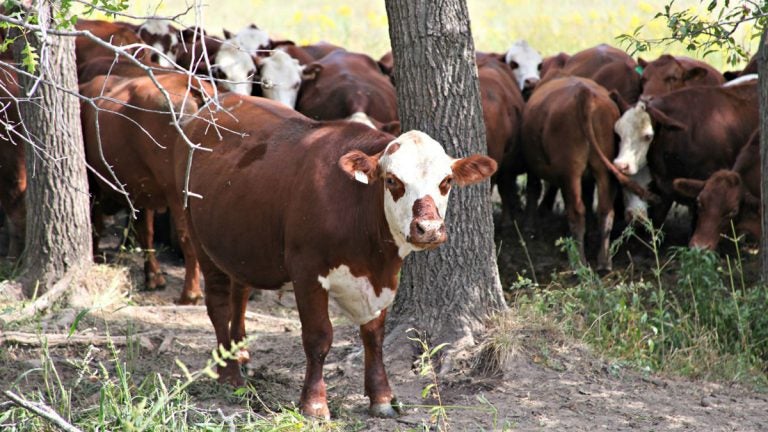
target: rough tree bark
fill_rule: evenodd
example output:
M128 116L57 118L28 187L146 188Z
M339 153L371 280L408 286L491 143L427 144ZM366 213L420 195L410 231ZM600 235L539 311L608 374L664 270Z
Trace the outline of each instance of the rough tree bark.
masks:
M30 97L19 104L21 118L30 134L31 143L25 144L28 187L26 194L27 217L26 244L22 258L23 266L20 279L28 296L36 289L39 295L70 271L88 268L92 259L88 188L78 99L51 85L28 77L20 76L21 98ZM40 55L40 63L35 74L46 76L47 80L73 92L78 92L76 72L74 38L49 35L45 41L39 36L29 32L25 38L18 38L14 50L17 59L21 58L21 49L26 42L32 44ZM52 2L44 1L40 7L35 3L29 13L38 13L38 23L51 25Z
M470 29L468 12L465 0L387 0L386 5L394 59L399 116L404 130L419 129L443 144L448 154L457 157L486 152L485 138L473 41ZM495 255L491 209L489 198L489 182L475 186L453 190L447 216L448 242L433 251L411 254L406 260L402 273L398 293L389 315L387 343L391 346L401 341L407 329L412 327L427 333L431 344L448 341L455 350L474 343L474 339L489 313L505 308Z
M761 180L761 226L762 230L760 242L761 260L761 280L768 283L768 171L768 45L768 26L765 27L761 38L758 53L758 80L760 108L760 130Z

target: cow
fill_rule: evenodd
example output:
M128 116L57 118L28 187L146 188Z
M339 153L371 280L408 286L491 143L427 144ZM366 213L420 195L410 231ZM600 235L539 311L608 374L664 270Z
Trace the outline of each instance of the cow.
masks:
M745 75L756 74L758 73L758 62L757 53L750 58L750 59L746 66L742 70L738 71L727 71L723 73L724 80L729 82L737 78L741 77Z
M343 47L330 43L323 41L313 44L306 45L300 46L304 51L315 60L318 60L333 52L337 50L345 50Z
M619 117L618 109L605 89L590 79L569 76L553 79L543 83L535 90L526 104L523 114L522 134L523 138L522 151L528 171L527 202L528 221L532 223L541 189L539 179L543 179L562 190L566 212L571 234L578 243L580 258L586 263L584 248L585 224L585 207L582 194L582 178L589 173L596 183L598 194L597 212L600 235L600 244L598 256L598 271L610 271L612 267L609 245L614 213L613 206L615 190L609 170L601 157L613 157L615 150L613 125Z
M664 54L652 62L648 62L641 58L638 59L638 63L642 70L641 84L642 88L641 98L648 98L665 94L680 88L695 86L717 86L723 84L724 80L723 75L711 66L704 62L686 57Z
M512 69L520 89L526 99L528 98L540 79L540 70L542 66L542 56L524 40L520 39L513 43L504 55L505 61Z
M755 82L749 82L737 86L687 87L644 101L627 110L615 125L615 130L620 138L619 152L613 163L625 175L636 175L647 166L655 189L658 193L661 202L651 208L651 220L658 226L664 220L672 202L676 200L687 205L693 204L693 200L675 193L672 183L675 178L705 179L719 169L727 169L732 166L739 151L747 142L758 123L758 94Z
M0 205L6 216L5 221L8 227L9 241L7 254L8 258L17 258L21 256L24 246L26 227L26 217L25 194L27 186L27 179L25 163L24 137L26 133L20 119L20 115L16 101L20 94L17 79L17 74L12 68L5 65L0 65L0 126L0 181Z
M190 200L187 213L205 279L206 305L219 345L228 350L245 338L244 315L250 287L273 290L292 284L297 301L307 365L299 406L304 414L330 418L322 367L332 342L333 330L328 311L328 301L333 298L352 322L359 325L365 354L365 391L370 400L369 413L377 416L394 417L393 396L383 365L382 348L387 307L393 301L403 260L411 252L435 248L447 239L444 217L452 185L464 186L484 180L495 172L496 162L481 154L455 159L447 155L440 144L420 131L410 131L396 137L351 121L317 122L272 101L229 94L219 101L227 112L205 113L184 127L191 140L213 150L196 154L191 167L190 190L204 197ZM243 382L238 366L249 359L245 349L218 368L219 380L237 385ZM176 164L177 183L185 177L185 164ZM211 116L215 117L223 137L219 137L210 126ZM176 142L177 159L186 155L186 150Z
M304 78L313 77L315 68L310 66L302 66L298 60L292 57L282 49L272 50L268 57L256 57L257 65L256 78L259 82L253 95L262 96L280 102L291 108L295 108L299 90Z
M551 71L559 70L563 68L570 57L568 53L561 52L555 55L546 57L542 60L542 65L540 71L540 76L543 77L547 75Z
M557 71L561 74L577 76L591 79L605 88L609 91L615 90L629 103L635 103L640 96L641 82L641 77L637 70L637 64L632 57L623 51L606 44L602 44L579 52L569 57L560 69L551 65L547 74L542 74L542 80L545 80Z
M97 20L89 20L79 19L75 25L76 30L90 31L94 36L117 47L128 45L139 45L144 43L136 32L129 26L119 23ZM75 42L76 63L79 65L83 64L89 60L99 57L114 57L115 53L112 49L103 46L85 36L77 36ZM139 57L143 61L149 61L150 56L145 53ZM137 48L132 48L129 52L134 53Z
M752 134L748 144L742 148L732 168L716 171L706 180L683 178L674 179L673 187L677 193L692 199L696 199L698 215L695 230L690 240L689 246L713 250L717 248L722 235L732 235L731 222L738 232L746 232L760 239L761 229L761 206L760 195L761 183L760 160L760 135L758 130Z
M87 102L82 103L81 111L87 163L98 175L91 175L91 190L95 201L93 207L93 220L96 224L95 235L99 233L100 212L114 210L125 206L126 197L116 191L105 181L114 179L124 186L134 206L140 209L138 222L139 242L145 253L145 275L147 289L161 288L165 282L159 268L152 245L152 223L153 211L168 208L176 228L184 258L186 271L183 289L179 304L195 304L203 296L199 286L199 269L194 249L189 242L186 220L178 194L182 187L174 181L173 154L168 147L178 134L172 123L169 104L149 77L125 78L100 76L81 86L81 94L90 97L102 96L94 100L97 109ZM193 115L206 103L206 95L213 95L213 86L195 78L190 79L187 75L167 74L156 78L170 95L176 114Z
M478 71L479 85L486 135L487 153L501 167L492 181L498 185L504 216L518 207L516 176L525 172L520 151L520 132L523 111L525 103L510 67L497 55L486 55L478 53L476 57Z
M239 47L251 56L258 56L263 51L272 49L272 42L267 32L258 28L255 24L251 24L241 29L238 33L233 33L225 29L223 31L226 40Z
M363 112L369 117L383 124L393 125L398 122L395 89L388 77L381 72L376 62L365 54L337 50L306 67L313 71L313 76L308 76L302 83L296 109L305 115L316 120L330 120L347 118L358 112Z
M183 43L183 39L181 31L172 26L167 19L154 17L150 17L135 29L137 33L144 43L155 48L158 52L152 52L150 56L151 61L158 64L163 67L171 67L176 61L177 55L181 49Z

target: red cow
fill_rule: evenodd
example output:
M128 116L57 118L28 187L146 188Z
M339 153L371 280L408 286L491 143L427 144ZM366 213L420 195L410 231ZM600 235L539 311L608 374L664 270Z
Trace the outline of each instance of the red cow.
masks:
M723 76L726 81L731 81L742 76L758 73L758 63L757 54L753 55L743 70L737 71L728 71L723 73Z
M741 148L749 141L749 137L758 125L758 93L755 81L734 86L688 87L641 102L625 112L615 126L616 132L620 137L619 153L613 164L626 175L636 175L647 165L655 187L660 194L661 204L652 207L651 219L659 225L664 219L674 199L686 204L693 203L689 198L675 194L672 183L678 177L704 180L718 170L731 168Z
M135 44L143 44L142 40L134 30L124 24L97 20L89 20L79 19L75 26L77 30L86 30L91 32L94 36L115 46L121 46ZM78 65L82 65L89 60L99 57L114 57L114 53L111 49L102 46L85 36L78 36L76 39L76 60ZM149 61L149 55L142 55L141 58Z
M522 136L524 140L522 147L528 170L527 203L537 203L541 190L539 178L546 180L563 191L564 203L571 233L579 245L582 260L586 262L583 245L585 232L585 207L582 195L582 179L588 171L596 181L598 193L598 219L601 240L598 257L598 270L609 271L612 267L609 246L609 237L613 222L613 202L615 193L610 172L599 156L600 151L608 157L613 157L615 144L612 126L619 117L618 109L605 89L591 80L577 77L564 77L547 81L535 90L526 105L523 116ZM527 208L529 221L533 219L536 206L528 204Z
M681 56L673 56L666 54L651 62L648 62L639 57L638 64L643 68L641 80L642 92L641 96L645 98L662 95L683 87L721 85L724 81L723 75L708 64L701 61Z
M489 156L501 166L493 181L497 182L505 214L518 206L516 177L525 172L520 151L520 131L522 120L522 114L525 103L512 70L503 60L503 56L477 53L477 62L481 100L486 134L487 151Z
M317 43L309 45L305 45L301 46L304 51L315 60L319 60L329 54L337 50L346 50L342 47L334 44L322 41Z
M550 72L546 75L542 74L542 80L546 80L555 71L559 70L562 74L588 78L601 85L609 91L616 90L628 103L633 103L638 100L640 93L640 74L636 71L637 63L627 54L623 51L606 44L602 44L577 53L567 59L560 69L549 64Z
M245 338L244 318L249 286L275 290L287 284L293 285L302 326L302 340L308 363L299 406L306 415L329 417L322 366L332 343L333 330L328 313L328 301L333 298L352 321L359 326L365 354L365 391L370 400L371 415L394 416L393 395L384 369L382 351L385 318L398 286L398 274L405 256L412 252L436 247L447 239L444 222L451 186L473 184L490 176L497 166L492 159L478 155L457 159L447 156L440 144L417 130L396 137L352 122L316 122L272 101L229 94L220 100L227 112L215 113L223 139L210 126L209 115L191 121L185 129L193 141L214 151L195 154L189 190L203 195L203 199L191 199L187 212L206 283L206 305L220 346L228 349ZM248 351L241 351L238 359L219 368L220 380L241 384L238 362L248 361ZM185 165L176 166L177 182L184 177ZM187 155L183 145L176 144L177 158Z
M296 110L316 120L329 120L349 118L355 113L362 112L379 123L394 125L397 120L397 111L395 89L387 76L382 73L375 61L366 55L339 50L337 50L306 67L316 70L313 79L304 79L296 106Z
M761 209L760 194L761 184L759 131L755 131L747 145L742 148L731 170L718 170L706 180L677 178L672 184L676 192L697 201L698 215L695 231L690 241L690 246L704 248L712 250L716 249L722 235L732 235L731 222L738 232L746 232L760 239L761 229Z
M126 198L102 180L106 179L123 184L134 206L141 209L138 226L140 244L147 253L145 264L147 287L152 288L164 285L152 245L152 210L168 208L174 221L184 256L186 271L183 291L179 303L184 304L196 303L202 295L199 285L199 271L194 249L189 242L186 221L178 193L183 187L175 181L173 171L173 153L166 147L179 135L170 120L169 107L165 99L148 77L128 79L99 77L81 86L81 94L92 97L101 94L102 88L106 88L105 97L97 99L98 113L89 103L82 103L81 112L88 164L99 173L98 180L91 181L91 189L96 200L93 221L97 224L101 219L98 213L116 205L124 207ZM176 112L189 116L194 114L205 104L205 95L213 95L213 87L193 78L191 90L187 89L189 79L186 75L168 74L156 78L170 95Z
M27 187L23 137L27 134L22 127L16 99L19 95L19 91L16 72L3 65L0 69L0 127L0 205L5 213L9 234L8 257L19 257L24 248L26 221L25 192Z

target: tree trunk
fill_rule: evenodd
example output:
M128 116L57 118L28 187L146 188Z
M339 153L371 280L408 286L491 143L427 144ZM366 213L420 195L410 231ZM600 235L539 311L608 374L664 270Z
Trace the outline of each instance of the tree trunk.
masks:
M25 143L28 188L26 194L27 217L26 246L22 256L23 264L21 278L28 296L36 290L40 294L44 292L69 271L88 267L92 260L89 208L89 196L78 98L56 88L53 83L72 92L78 92L76 72L74 38L49 36L46 44L34 33L28 32L26 38L18 38L14 49L17 59L22 58L21 51L27 40L41 57L36 73L44 78L35 88L36 80L20 75L20 92L23 99L19 105L22 120L30 134L31 143ZM51 3L46 2L43 6L32 10L41 13L37 21L42 25L51 25Z
M399 116L404 131L415 129L425 132L442 144L450 155L458 157L487 152L474 49L465 0L387 0L386 5L395 66L394 73L397 91ZM397 296L389 315L389 346L399 345L409 327L428 333L430 345L448 341L455 350L471 345L489 313L505 308L495 257L489 181L479 185L453 190L446 219L448 226L448 242L433 251L410 254L404 265Z
M768 282L768 45L768 27L766 27L762 35L759 47L758 56L758 70L760 117L760 137L761 177L761 227L762 229L760 243L761 259L761 270L760 274L762 282Z

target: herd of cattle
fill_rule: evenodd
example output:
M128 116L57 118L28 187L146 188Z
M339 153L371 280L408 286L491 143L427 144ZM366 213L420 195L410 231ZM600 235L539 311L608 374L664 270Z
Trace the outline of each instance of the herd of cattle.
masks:
M754 60L732 82L705 62L665 54L653 62L637 61L622 51L603 44L572 55L562 53L545 59L524 41L515 42L505 54L477 53L477 61L488 153L454 160L432 138L416 130L400 134L393 74L395 60L390 52L379 60L327 43L299 46L290 41L272 39L253 24L220 40L197 28L178 29L159 19L140 24L80 20L76 27L97 37L77 36L76 55L81 94L93 101L80 104L92 199L96 249L104 215L125 207L125 197L112 184L122 184L139 212L138 238L147 255L145 265L147 288L165 285L152 246L154 211L169 209L185 259L186 273L180 304L197 303L201 298L199 271L205 276L205 301L219 343L227 349L245 338L244 315L250 288L277 289L292 284L299 309L308 368L299 406L310 415L329 416L321 367L331 344L332 330L327 310L328 299L333 297L350 319L360 325L365 351L365 388L373 415L395 415L381 354L386 308L393 299L400 267L407 253L436 247L447 239L444 222L450 189L491 178L498 186L506 215L518 208L517 176L526 173L526 217L551 207L556 191L561 190L571 233L584 250L585 216L597 187L596 212L601 239L597 268L610 269L609 239L616 206L630 219L647 215L655 222L663 221L673 201L692 205L698 218L691 244L713 249L731 221L755 235L759 229L758 96ZM24 236L26 179L23 148L15 127L0 131L0 202L13 232L9 254L19 254ZM1 62L0 92L6 124L19 123L17 72L6 52ZM224 381L242 383L238 365L249 359L246 349L219 371ZM134 55L141 65L116 56L107 42ZM184 210L182 190L187 189L204 198L192 198ZM189 142L210 150L190 152ZM549 187L539 206L543 179Z

